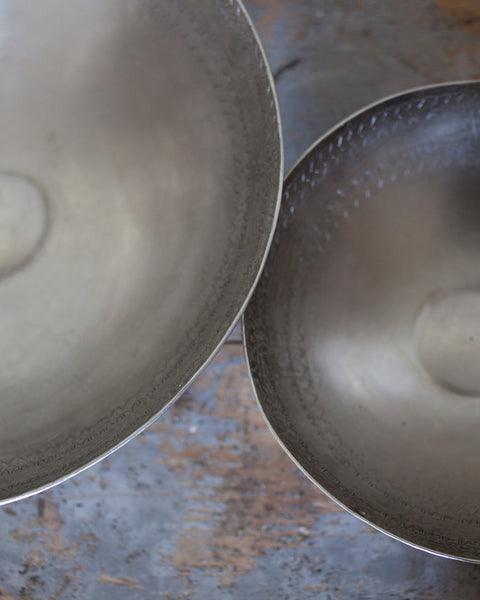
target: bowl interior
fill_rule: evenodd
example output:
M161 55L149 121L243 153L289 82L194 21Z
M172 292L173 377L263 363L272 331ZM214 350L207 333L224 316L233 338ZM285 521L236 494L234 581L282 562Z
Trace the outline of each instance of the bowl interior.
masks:
M471 560L480 560L479 468L480 435L480 86L476 82L423 89L384 101L357 114L320 140L298 163L286 180L280 217L265 272L245 315L246 342L252 376L263 412L285 448L310 477L348 509L394 536L429 550Z
M0 287L0 408L0 501L51 483L105 454L156 416L191 381L228 333L242 309L264 259L276 215L282 166L279 124L271 78L257 39L241 5L221 1L87 0L80 2L57 0L0 0L2 75L0 86Z

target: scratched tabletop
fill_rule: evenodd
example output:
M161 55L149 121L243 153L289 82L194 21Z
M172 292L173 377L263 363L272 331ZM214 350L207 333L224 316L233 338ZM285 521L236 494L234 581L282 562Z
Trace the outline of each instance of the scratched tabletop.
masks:
M0 600L61 600L213 599L430 600L477 600L480 596L480 567L431 556L386 537L338 508L299 472L272 438L255 405L238 331L184 396L150 428L103 462L49 492L0 508ZM287 170L314 140L344 117L376 99L414 86L459 79L480 78L480 0L256 0L246 4L259 31L276 80L283 123Z

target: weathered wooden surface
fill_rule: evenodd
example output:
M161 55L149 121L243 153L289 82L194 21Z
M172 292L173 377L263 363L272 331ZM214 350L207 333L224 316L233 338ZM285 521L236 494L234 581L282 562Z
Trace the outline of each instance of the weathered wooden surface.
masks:
M240 344L229 343L186 395L150 429L101 464L49 492L0 509L0 600L188 599L363 600L477 600L480 596L480 567L433 557L385 537L336 507L299 473L271 436L254 403ZM380 97L413 86L453 79L480 77L480 1L461 0L256 0L246 4L257 24L276 78L284 126L287 168L324 131L351 112Z
M430 556L390 539L343 512L303 477L273 440L253 401L240 344L228 344L194 386L162 419L108 460L45 494L3 508L0 513L0 529L3 541L0 586L0 597L6 600L39 599L193 599L221 598L330 599L477 599L480 585L480 568Z
M407 88L452 80L480 78L480 1L475 0L256 0L246 3L260 32L276 80L284 130L287 169L322 134L340 120L369 103Z

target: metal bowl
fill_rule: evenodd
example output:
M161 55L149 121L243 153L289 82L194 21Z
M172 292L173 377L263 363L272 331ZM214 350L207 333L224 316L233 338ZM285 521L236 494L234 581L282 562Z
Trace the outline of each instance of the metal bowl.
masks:
M259 402L277 438L293 459L318 486L352 513L394 537L430 552L471 561L480 561L480 179L480 83L470 82L419 89L387 99L356 113L318 141L295 166L286 179L279 222L262 279L246 312L244 324L248 359Z
M36 0L0 0L1 27L0 134L0 418L0 503L25 495L57 482L108 453L153 420L187 386L222 343L242 311L263 264L277 215L283 165L278 112L271 75L258 39L241 4L234 0Z

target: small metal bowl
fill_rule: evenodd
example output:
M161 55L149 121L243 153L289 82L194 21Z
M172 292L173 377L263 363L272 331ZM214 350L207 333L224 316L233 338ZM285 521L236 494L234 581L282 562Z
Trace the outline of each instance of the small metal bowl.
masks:
M382 101L359 112L325 135L305 154L286 178L280 217L264 273L246 313L244 323L247 354L256 394L267 420L282 446L309 478L346 509L391 536L432 553L475 562L480 561L480 225L480 83L464 82L414 90Z
M180 394L218 349L243 310L263 264L278 213L283 167L280 125L272 78L257 36L241 3L234 0L0 0L2 76L0 86L0 360L0 503L28 495L61 480L106 455L151 422Z

